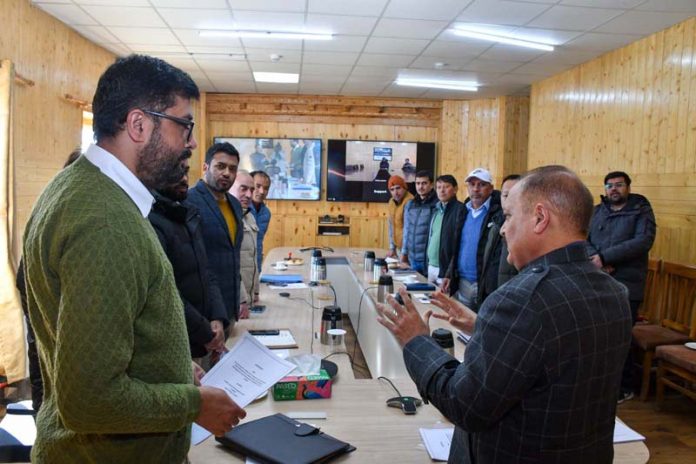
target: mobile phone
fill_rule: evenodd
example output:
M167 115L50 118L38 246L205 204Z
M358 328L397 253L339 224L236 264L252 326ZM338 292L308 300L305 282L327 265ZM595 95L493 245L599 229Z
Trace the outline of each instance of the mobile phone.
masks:
M266 336L279 335L279 330L277 329L272 329L268 330L249 330L249 333L254 336L261 336L265 335Z
M255 305L250 308L250 312L258 314L263 313L266 309L266 305Z

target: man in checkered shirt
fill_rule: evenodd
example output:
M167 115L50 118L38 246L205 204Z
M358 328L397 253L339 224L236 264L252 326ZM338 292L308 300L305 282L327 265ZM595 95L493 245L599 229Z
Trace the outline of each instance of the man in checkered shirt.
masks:
M403 290L404 307L389 296L389 305L380 305L378 320L395 335L404 350L405 363L424 400L433 403L456 427L449 458L449 463L611 463L613 459L613 433L617 394L622 368L631 341L631 318L627 289L591 263L585 251L585 241L593 207L591 193L573 172L561 166L547 166L530 171L511 191L505 210L505 222L501 231L509 246L508 261L520 270L519 274L487 298L477 315L459 303L441 294L434 295L434 303L445 311L432 314L473 335L461 362L449 355L430 338L427 326Z

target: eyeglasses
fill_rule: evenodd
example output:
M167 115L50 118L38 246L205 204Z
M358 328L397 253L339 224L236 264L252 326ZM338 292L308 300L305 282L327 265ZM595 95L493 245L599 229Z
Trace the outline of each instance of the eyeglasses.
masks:
M609 183L609 182L605 184L605 189L608 190L614 187L617 188L621 188L625 186L627 184L624 182L619 182Z
M186 143L190 142L192 135L193 129L195 124L192 120L181 118L166 114L158 112L142 109L143 112L150 115L170 120L174 122L187 128L188 132L186 138Z

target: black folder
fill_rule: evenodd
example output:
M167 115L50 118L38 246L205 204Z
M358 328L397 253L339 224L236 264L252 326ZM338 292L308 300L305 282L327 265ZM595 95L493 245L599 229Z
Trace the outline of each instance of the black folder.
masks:
M355 450L356 448L345 442L336 439L322 432L317 428L305 423L298 422L282 414L277 414L248 422L234 428L222 437L216 437L217 441L234 451L265 464L300 464L323 463L328 462L332 459Z

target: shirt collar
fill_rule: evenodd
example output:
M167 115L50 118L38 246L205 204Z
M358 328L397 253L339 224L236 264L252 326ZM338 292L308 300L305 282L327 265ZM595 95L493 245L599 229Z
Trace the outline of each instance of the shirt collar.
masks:
M470 200L466 204L467 209L470 211L486 211L489 209L491 201L491 196L489 196L487 200L478 209L474 209Z
M140 180L117 158L109 152L93 143L84 154L85 158L98 168L106 176L116 183L130 198L135 204L145 218L149 215L154 199L152 195Z

